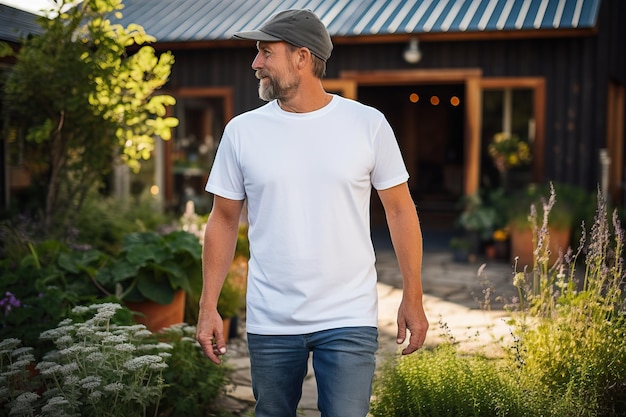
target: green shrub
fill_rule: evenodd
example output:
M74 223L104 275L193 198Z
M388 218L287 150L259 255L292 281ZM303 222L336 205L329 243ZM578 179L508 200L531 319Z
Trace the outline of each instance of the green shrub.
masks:
M123 200L116 198L103 196L96 192L92 192L87 198L76 222L78 235L75 239L80 243L107 253L114 253L120 250L124 235L135 232L154 231L165 225L173 224L174 217L162 211L157 202L149 193L144 193L140 198Z
M466 356L459 354L451 343L443 343L433 350L420 352L411 356L402 357L396 361L388 361L383 369L382 376L377 381L371 412L374 417L405 416L422 416L426 417L447 416L453 417L472 416L527 416L536 415L531 411L535 405L526 403L526 399L518 390L513 380L514 373L508 368L505 361L498 359L490 359L482 355Z
M88 303L103 297L91 279L103 261L102 253L95 251L73 251L59 241L49 240L39 244L23 243L29 250L19 261L12 258L0 260L0 339L11 338L18 338L27 345L37 349L46 343L39 340L39 333L54 326L61 320L67 317L72 308L82 303Z
M426 351L386 363L376 385L376 398L372 406L373 416L545 416L614 417L626 415L626 309L622 290L625 280L623 259L624 231L616 213L609 219L606 202L599 195L595 219L587 243L584 229L578 252L567 252L554 266L549 266L549 246L548 217L556 201L556 192L551 188L549 198L544 201L540 210L531 210L531 223L535 224L536 241L534 266L532 270L516 273L513 281L520 294L511 304L513 345L506 348L511 353L499 359L488 359L480 355L461 356L449 342L431 351ZM584 256L584 265L578 271L579 258Z
M158 335L159 339L172 346L171 355L167 360L169 366L163 373L166 385L160 403L160 417L195 417L214 416L221 411L215 404L219 395L224 392L224 388L228 380L227 376L231 369L226 364L218 365L213 363L205 356L195 338L195 327L184 325L177 325L166 329Z

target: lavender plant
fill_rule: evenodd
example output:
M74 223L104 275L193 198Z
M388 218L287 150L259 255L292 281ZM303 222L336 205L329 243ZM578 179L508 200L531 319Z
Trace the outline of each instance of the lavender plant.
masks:
M543 219L537 219L536 210L531 209L530 220L536 235L534 268L530 271L516 272L514 283L519 291L518 314L514 315L517 343L514 356L519 366L520 377L530 385L540 382L553 399L552 415L565 415L575 410L579 416L622 415L626 412L626 311L623 294L625 276L623 263L624 231L615 211L609 216L607 203L599 193L595 222L591 228L588 241L584 225L579 248L563 254L555 265L548 267L549 254L547 224L548 216L556 198L553 188L548 200L543 203Z
M149 412L157 415L159 402L164 386L163 374L171 345L157 342L143 325L126 326L113 324L112 320L117 310L122 308L119 304L106 303L75 307L72 312L79 317L91 315L82 322L79 318L62 320L56 328L42 332L41 338L52 341L57 348L47 353L38 363L30 347L22 347L20 339L10 338L0 342L0 405L12 416L146 416Z

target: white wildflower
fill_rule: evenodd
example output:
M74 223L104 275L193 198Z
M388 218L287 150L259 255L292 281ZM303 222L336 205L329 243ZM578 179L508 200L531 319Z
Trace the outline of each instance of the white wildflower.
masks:
M145 366L148 366L154 363L158 363L162 362L162 358L157 355L145 355L139 357L128 360L124 365L125 368L131 371L137 370Z
M76 336L80 338L85 338L90 337L95 334L93 327L87 326L81 326L76 329Z
M76 306L72 309L72 313L82 315L80 314L84 314L90 311L90 310L88 307L84 306L80 305L82 306Z
M41 411L45 413L58 414L59 408L61 408L61 410L63 406L69 405L69 403L64 397L60 396L55 396L48 400L46 405L42 407Z
M168 365L164 362L161 362L157 363L153 363L149 365L149 369L153 371L159 371L164 369L168 367Z
M55 343L59 348L64 347L71 346L74 342L72 336L68 335L64 335L56 339Z
M54 367L58 367L61 366L56 363L57 362L49 361L40 361L36 366L35 368L41 372L42 371L44 371Z
M62 366L60 365L51 363L51 365L44 368L40 368L41 363L36 366L36 367L40 372L43 376L53 375L58 372L61 372L62 368Z
M33 404L39 397L36 393L30 392L24 392L18 396L15 400L10 414L17 415L28 415L32 414L33 410Z
M39 338L43 340L54 340L66 334L59 329L57 328L54 329L51 329L43 331L40 335Z
M108 343L112 344L123 343L127 341L129 339L124 335L109 335L105 337L104 337L102 341L104 343Z
M115 314L117 309L119 309L122 307L118 304L110 303L104 303L99 305L98 306L97 311L93 318L94 321L107 321L111 319Z
M21 369L10 369L5 371L0 374L4 377L13 377L20 374L21 373Z
M173 348L173 346L171 344L162 342L160 342L154 347L159 350L172 350Z
M103 353L101 352L93 352L88 355L87 356L86 358L88 362L100 362L106 359Z
M12 351L12 355L13 357L17 357L23 354L31 353L34 349L31 347L21 347L17 348Z
M61 356L57 350L52 350L44 354L43 359L45 361L54 362L58 362L61 360Z
M100 387L101 383L101 378L96 376L91 375L86 377L79 381L79 385L80 384L82 388L90 390Z
M61 366L61 371L64 375L68 375L71 374L71 373L79 370L79 367L77 363L73 362L66 364Z
M137 332L143 330L147 330L147 327L143 324L133 324L135 325L125 326L128 331L133 332ZM150 333L152 333L151 331Z
M7 353L11 351L17 347L21 344L20 340L16 338L8 338L1 341L0 342L0 353Z
M65 356L76 355L84 353L85 348L81 345L74 344L63 349L59 350L60 355Z
M167 352L159 352L158 355L159 356L165 359L169 358L173 355L171 353Z
M136 350L136 348L133 344L129 343L124 343L114 346L114 349L121 352L132 352Z
M141 338L148 337L152 335L152 332L144 328L139 330L134 333L134 337Z
M9 369L19 369L23 368L32 363L35 359L33 355L28 355L28 357L25 357L21 358L13 363L9 366Z
M98 401L102 396L102 391L96 390L94 391L93 391L89 394L89 398L95 401Z
M104 390L108 392L119 392L125 389L125 385L121 383L117 382L113 382L115 383L111 383L103 387Z
M73 375L68 375L64 377L64 385L66 386L70 386L79 384L80 378L76 375L75 375L71 374Z

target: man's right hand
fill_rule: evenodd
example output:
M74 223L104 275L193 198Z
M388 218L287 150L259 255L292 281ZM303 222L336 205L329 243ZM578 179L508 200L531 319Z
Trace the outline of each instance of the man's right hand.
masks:
M216 364L220 364L221 362L219 356L226 354L226 345L224 335L223 321L219 313L215 310L206 313L201 310L199 314L197 326L196 338L205 354L210 360Z

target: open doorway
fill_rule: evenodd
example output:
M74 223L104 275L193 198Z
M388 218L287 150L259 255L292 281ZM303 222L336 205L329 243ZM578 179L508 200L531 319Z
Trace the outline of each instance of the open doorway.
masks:
M382 111L389 121L395 133L410 175L409 186L413 197L418 207L423 223L429 227L453 228L454 220L458 214L458 204L464 194L463 186L465 145L464 135L465 89L464 84L418 84L414 85L380 86L361 86L358 91L359 100ZM382 208L376 201L372 208L373 225L384 220Z

